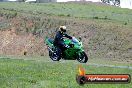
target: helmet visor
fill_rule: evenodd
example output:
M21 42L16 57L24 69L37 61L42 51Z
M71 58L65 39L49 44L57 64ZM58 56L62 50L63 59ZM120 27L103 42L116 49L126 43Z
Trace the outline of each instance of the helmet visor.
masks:
M62 32L66 32L66 29L61 29Z

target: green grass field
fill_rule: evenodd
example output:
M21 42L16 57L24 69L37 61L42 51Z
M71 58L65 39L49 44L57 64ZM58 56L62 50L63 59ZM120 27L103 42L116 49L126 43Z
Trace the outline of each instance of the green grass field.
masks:
M112 6L104 5L89 3L85 3L87 4L83 3L79 4L80 3L0 3L0 8L2 12L3 8L5 12L5 9L11 11L9 10L14 11L15 11L19 13L19 12L23 12L27 13L36 14L37 16L41 15L41 16L45 14L55 16L53 15L60 16L72 17L90 19L94 17L100 19L105 19L112 20L120 22L120 21L122 22L126 22L131 23L132 21L132 11L128 9L121 9L121 8Z
M19 56L15 57L14 56L10 57L1 57L0 60L0 88L83 88L81 87L86 88L131 88L132 83L128 84L90 84L82 86L79 86L76 81L75 78L78 73L78 65L80 65L81 64L76 61L68 61L62 60L58 62L54 62L47 57L17 57ZM90 65L88 64L93 62L90 59L89 63L85 64L82 64L82 65L86 71L87 74L128 74L132 75L132 69L117 68L107 67L101 67ZM107 61L104 60L104 61L102 60L103 63Z

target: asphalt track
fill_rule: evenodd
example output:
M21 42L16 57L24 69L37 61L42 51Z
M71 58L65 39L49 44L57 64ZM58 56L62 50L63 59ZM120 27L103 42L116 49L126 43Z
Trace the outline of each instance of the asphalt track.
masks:
M101 67L108 67L115 68L128 69L132 70L132 66L124 66L118 65L120 66L112 65L100 64L95 63L91 63L87 62L86 65L94 66ZM68 63L67 60L62 60L58 62L64 63ZM76 64L78 64L77 62ZM54 61L53 60L53 62L54 62Z
M123 68L132 70L132 66L121 66L109 65L100 64L94 63L89 63L89 65L94 66L101 67L105 67L118 68Z
M87 62L86 65L88 65L100 67L108 67L115 68L128 69L132 70L132 66L121 66L109 65L103 64L91 63ZM61 60L58 62L63 63L69 63L68 60ZM57 61L54 61L50 60L50 57L49 60L43 62L53 62L53 63ZM78 62L74 64L79 64L79 62ZM38 61L43 61L41 60L35 60ZM9 57L8 59L10 59ZM6 57L6 59L7 59L7 58ZM25 59L24 58L24 60L25 60ZM80 64L81 64L81 63L80 62Z

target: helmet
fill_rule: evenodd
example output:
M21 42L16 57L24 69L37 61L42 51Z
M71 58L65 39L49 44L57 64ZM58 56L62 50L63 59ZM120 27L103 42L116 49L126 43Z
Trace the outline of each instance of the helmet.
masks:
M61 26L59 27L60 31L65 32L66 32L67 28L66 30L66 26Z

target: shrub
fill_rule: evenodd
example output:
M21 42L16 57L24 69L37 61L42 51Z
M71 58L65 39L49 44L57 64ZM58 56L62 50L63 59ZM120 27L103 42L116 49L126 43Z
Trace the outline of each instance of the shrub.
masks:
M98 18L100 17L97 16L93 17L93 19L100 19Z

